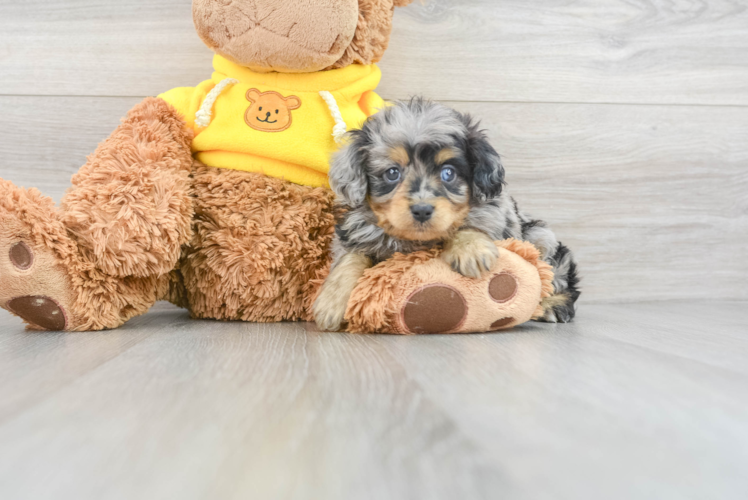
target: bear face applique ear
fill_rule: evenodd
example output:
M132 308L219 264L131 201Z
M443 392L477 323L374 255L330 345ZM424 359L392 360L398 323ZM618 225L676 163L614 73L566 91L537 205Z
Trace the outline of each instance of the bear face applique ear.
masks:
M270 91L261 93L258 89L249 89L246 94L246 98L251 104L245 113L245 121L248 126L253 129L264 132L281 132L291 127L293 119L292 111L300 108L302 104L301 100L296 96L291 96L285 97L278 92Z
M258 102L260 98L261 94L261 92L257 89L249 89L246 94L246 99L251 102L254 103Z
M301 102L299 98L295 96L291 96L285 99L285 101L286 105L289 110L295 110L301 107Z

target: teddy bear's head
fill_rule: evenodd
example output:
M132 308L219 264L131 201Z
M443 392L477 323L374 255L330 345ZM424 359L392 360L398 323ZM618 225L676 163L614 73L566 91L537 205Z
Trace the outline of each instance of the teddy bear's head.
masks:
M408 5L413 0L193 0L193 18L199 36L216 53L238 64L256 71L299 73L341 68L354 63L368 64L379 61L387 47L391 30L394 7Z

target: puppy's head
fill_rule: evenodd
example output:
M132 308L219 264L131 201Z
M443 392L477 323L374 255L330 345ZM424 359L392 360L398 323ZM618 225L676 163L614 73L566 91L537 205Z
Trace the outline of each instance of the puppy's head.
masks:
M462 225L471 208L499 195L504 181L504 171L498 154L488 142L484 134L470 117L436 103L419 99L408 102L396 104L371 117L360 130L351 132L351 140L333 159L330 174L330 184L340 200L353 209L368 204L376 216L380 227L396 238L419 241L445 240Z

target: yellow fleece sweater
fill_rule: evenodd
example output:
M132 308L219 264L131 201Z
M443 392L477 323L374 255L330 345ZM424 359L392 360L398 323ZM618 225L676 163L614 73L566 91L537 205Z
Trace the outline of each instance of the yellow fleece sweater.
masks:
M343 129L359 128L366 118L384 106L384 102L374 91L382 75L377 65L354 65L341 69L305 74L257 73L216 55L214 59L214 72L211 79L190 88L176 88L159 96L178 110L195 133L192 149L196 159L208 166L263 173L270 176L313 187L327 187L330 155L338 148L333 132L341 133ZM336 106L339 110L338 120L334 118Z

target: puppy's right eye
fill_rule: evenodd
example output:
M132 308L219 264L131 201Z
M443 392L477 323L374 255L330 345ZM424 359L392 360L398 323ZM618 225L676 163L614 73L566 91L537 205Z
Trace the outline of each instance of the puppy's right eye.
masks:
M383 177L386 182L391 183L395 183L399 181L401 177L400 169L393 167L386 171Z

